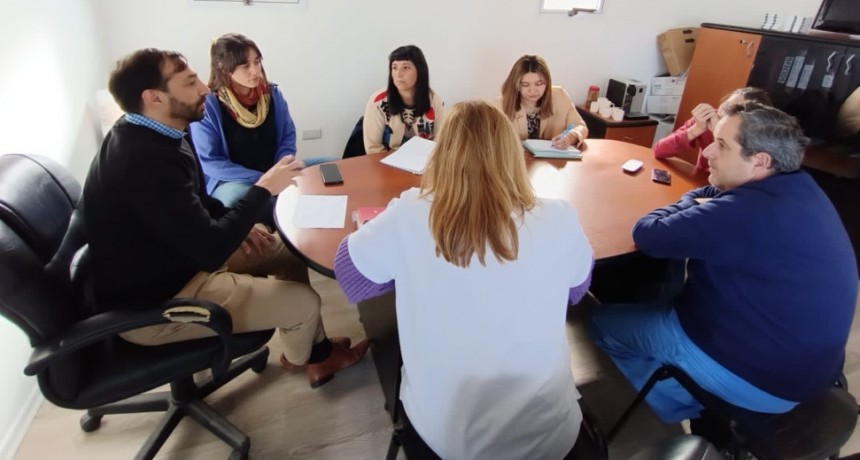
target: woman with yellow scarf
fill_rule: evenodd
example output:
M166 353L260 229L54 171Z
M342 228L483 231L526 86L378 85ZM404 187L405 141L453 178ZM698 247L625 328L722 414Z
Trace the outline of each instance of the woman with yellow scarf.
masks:
M206 97L204 119L190 125L191 137L205 176L207 192L229 207L241 199L262 174L284 157L296 154L296 130L285 99L277 85L268 82L262 63L262 54L256 44L244 35L230 33L221 36L213 42L211 49L211 70L208 84L212 92ZM304 166L332 160L328 158L305 159Z

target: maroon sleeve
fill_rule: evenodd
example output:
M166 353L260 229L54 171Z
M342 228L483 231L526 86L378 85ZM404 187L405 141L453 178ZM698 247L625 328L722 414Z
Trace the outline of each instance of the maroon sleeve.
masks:
M695 119L691 118L685 122L682 126L667 136L656 143L653 148L655 158L669 158L680 154L690 149L691 145L687 138L687 129L695 123Z

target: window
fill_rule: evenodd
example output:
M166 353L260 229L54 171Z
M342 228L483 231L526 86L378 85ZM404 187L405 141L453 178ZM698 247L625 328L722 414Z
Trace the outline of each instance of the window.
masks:
M246 5L265 4L291 4L296 5L301 4L302 0L192 0L195 2L213 2L236 3L242 3Z
M572 16L580 12L595 13L602 13L603 0L541 0L540 13L567 13Z

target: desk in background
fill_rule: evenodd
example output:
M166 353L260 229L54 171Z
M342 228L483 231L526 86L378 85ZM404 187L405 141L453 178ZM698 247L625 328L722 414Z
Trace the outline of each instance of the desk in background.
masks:
M616 121L603 117L596 113L593 113L583 107L577 106L577 110L585 122L589 130L589 138L596 139L611 139L634 144L649 148L653 145L658 123L656 120L649 118L642 120L628 120Z

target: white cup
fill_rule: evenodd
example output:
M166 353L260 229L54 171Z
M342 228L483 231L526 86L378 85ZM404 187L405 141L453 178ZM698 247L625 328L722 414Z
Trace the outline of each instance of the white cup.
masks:
M624 118L624 110L620 108L616 107L616 108L611 109L611 116L612 120L617 121L622 121Z
M589 111L593 113L597 113L599 110L599 106L597 101L594 101L590 103Z
M610 107L603 107L599 109L599 115L605 118L610 118L612 114L613 109Z
M608 98L604 97L599 97L597 101L598 105L598 109L602 116L603 110L604 109L611 109L614 105Z

